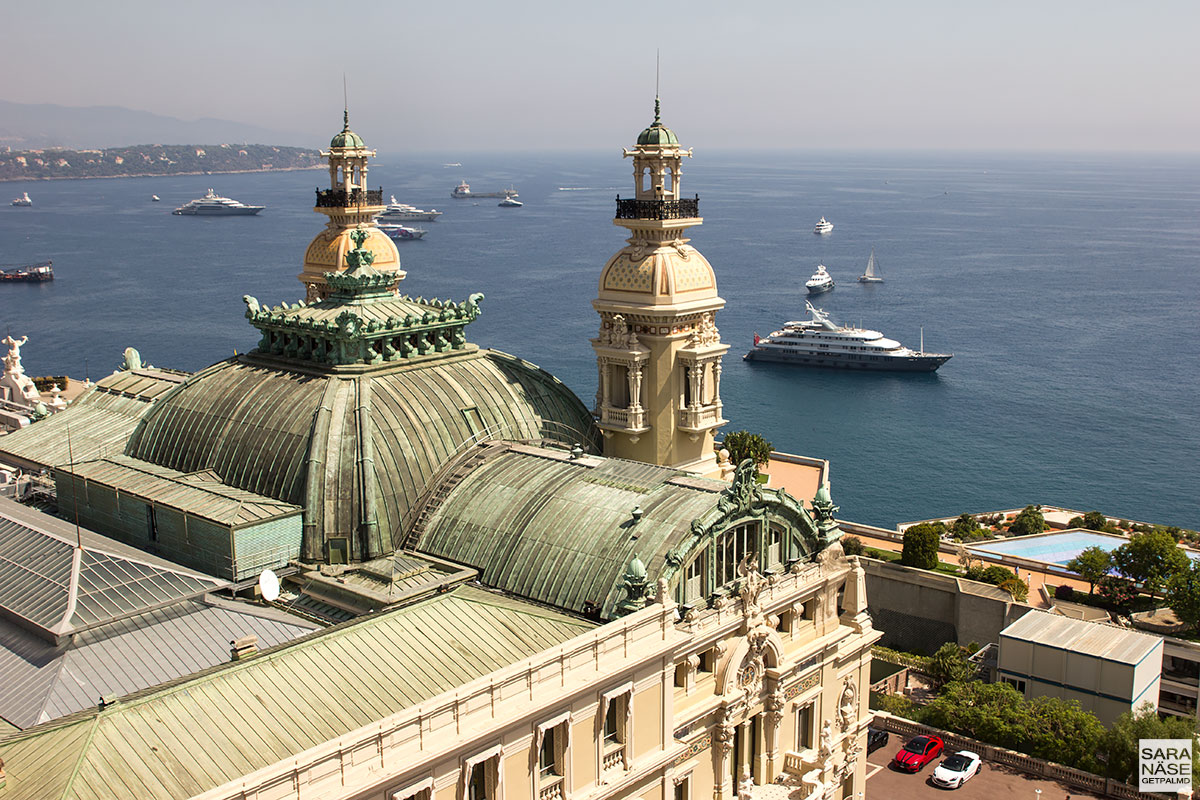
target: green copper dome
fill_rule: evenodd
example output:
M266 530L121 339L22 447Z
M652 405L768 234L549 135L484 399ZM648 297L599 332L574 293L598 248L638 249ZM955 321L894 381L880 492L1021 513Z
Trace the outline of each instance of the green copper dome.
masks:
M344 114L344 125L343 130L333 137L330 144L331 148L364 148L365 144L361 137L349 129L348 118L348 109Z
M679 142L675 133L662 124L660 118L660 102L656 97L655 106L655 118L653 124L638 134L637 145L673 145L678 146Z

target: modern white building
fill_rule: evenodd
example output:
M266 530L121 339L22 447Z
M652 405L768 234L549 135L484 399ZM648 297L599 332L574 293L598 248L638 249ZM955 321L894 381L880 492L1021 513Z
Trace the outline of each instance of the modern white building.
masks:
M1079 620L1040 611L1031 611L1002 631L999 638L998 679L1013 686L1027 698L1046 696L1075 700L1086 710L1092 711L1104 724L1110 724L1122 713L1148 702L1157 707L1163 666L1163 640L1159 637L1104 624Z

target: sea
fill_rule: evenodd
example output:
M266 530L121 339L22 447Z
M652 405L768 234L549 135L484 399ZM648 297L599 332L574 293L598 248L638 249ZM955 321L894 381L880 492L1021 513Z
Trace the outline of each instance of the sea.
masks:
M846 520L889 527L904 521L1045 504L1194 529L1200 528L1200 156L1172 155L701 151L685 163L680 183L684 196L699 195L703 225L690 230L691 241L714 266L725 306L716 319L728 352L721 382L727 429L759 432L779 450L829 460L832 497ZM315 188L329 186L326 170L288 172L6 183L0 192L31 194L33 208L0 207L0 263L53 260L56 280L45 284L0 284L0 330L29 338L21 353L28 374L99 378L115 370L130 345L153 365L192 371L255 346L258 336L244 318L243 294L273 304L303 297L298 275L307 244L325 222L312 208ZM520 356L553 372L591 406L597 372L590 344L599 323L591 304L605 260L624 245L624 230L612 225L617 195L632 196L632 164L615 149L601 152L530 154L465 153L380 155L367 182L403 202L444 211L422 240L399 243L408 295L460 300L483 291L482 316L467 329L470 341ZM823 263L837 284L816 303L837 320L954 357L935 374L864 374L742 361L755 336L806 316L804 281ZM172 216L170 211L210 189L267 209L256 217L203 218ZM465 178L477 192L516 187L524 207L500 208L496 199L451 200L450 190ZM858 284L873 247L884 284ZM811 233L821 215L835 224L829 236Z

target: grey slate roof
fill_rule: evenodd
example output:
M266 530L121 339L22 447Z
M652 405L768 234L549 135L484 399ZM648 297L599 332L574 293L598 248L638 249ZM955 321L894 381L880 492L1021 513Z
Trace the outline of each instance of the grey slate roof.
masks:
M1080 620L1036 610L1032 610L1000 632L1001 637L1043 645L1120 663L1136 665L1163 643L1160 637L1099 623Z
M61 646L54 646L15 625L0 621L0 718L21 729L95 706L101 697L118 697L192 674L230 660L230 641L249 635L257 635L260 649L282 644L314 631L318 626L275 610L239 602L210 599L185 601L80 633Z
M608 617L624 593L620 582L634 554L651 568L651 582L669 549L690 537L690 524L718 504L718 493L730 484L701 479L673 469L624 460L592 458L570 460L547 450L517 446L484 462L465 477L430 516L416 550L480 569L482 583L543 603L583 614L590 603ZM633 507L643 509L642 521L632 526Z
M13 514L14 503L8 501L0 506L0 614L51 642L111 621L209 592L229 584L224 581L138 554L132 557L124 547L111 551L92 533L81 549L73 536L69 539L39 523L51 519L47 515Z
M28 468L69 464L71 460L84 461L122 452L126 441L140 419L159 399L184 382L188 374L172 370L143 368L135 370L118 372L105 378L74 401L68 409L21 430L0 438L0 461ZM69 447L66 434L69 427L71 433Z
M192 796L299 753L533 655L594 628L587 622L469 587L462 587L430 600L349 623L255 657L117 703L0 739L0 754L9 777L3 800L72 800L76 798L162 800Z

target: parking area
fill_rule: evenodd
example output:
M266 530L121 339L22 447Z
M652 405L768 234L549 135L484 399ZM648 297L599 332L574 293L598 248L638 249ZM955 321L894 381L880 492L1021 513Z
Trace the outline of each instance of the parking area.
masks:
M946 790L933 785L930 778L940 757L915 774L901 772L889 766L891 761L906 739L896 734L891 734L887 745L870 754L867 759L866 800L977 800L1091 800L1099 796L1050 780L1034 777L1005 766L984 762L981 772L958 789Z

